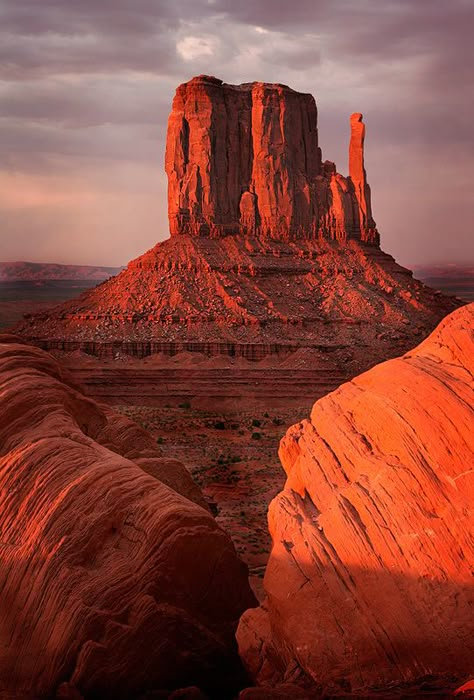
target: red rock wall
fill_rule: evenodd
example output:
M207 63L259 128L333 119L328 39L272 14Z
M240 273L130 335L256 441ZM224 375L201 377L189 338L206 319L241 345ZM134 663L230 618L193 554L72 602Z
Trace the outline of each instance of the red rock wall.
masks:
M258 610L248 611L242 618L238 633L240 651L252 675L260 682L277 682L289 677L346 691L421 679L428 675L449 675L462 681L471 674L474 655L474 584L474 516L472 495L474 488L474 395L472 378L474 367L474 303L451 314L426 341L403 357L383 363L316 402L309 419L290 428L280 445L280 458L287 474L286 486L269 507L269 527L274 542L265 577L266 603Z
M360 225L361 217L368 221L367 186L363 183L364 198L357 195L359 180L352 182L335 173L335 166L323 168L318 140L316 103L311 95L296 92L285 86L277 84L253 83L235 86L207 76L200 76L178 87L169 119L165 165L169 183L168 195L170 230L172 235L179 234L218 237L228 234L262 235L280 239L325 237L340 239L357 237L369 242L377 242L375 234L367 235L367 224Z
M149 691L195 684L222 698L222 685L226 687L239 666L234 643L234 630L240 613L254 601L248 585L246 568L238 559L231 541L202 505L202 497L182 464L162 457L152 437L126 418L103 408L77 391L54 359L40 350L15 343L12 337L0 339L0 610L0 696L22 700L53 698L60 684L67 683L87 698L137 698Z

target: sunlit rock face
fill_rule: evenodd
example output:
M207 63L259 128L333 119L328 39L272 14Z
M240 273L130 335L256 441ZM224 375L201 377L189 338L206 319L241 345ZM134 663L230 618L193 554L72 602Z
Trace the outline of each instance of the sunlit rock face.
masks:
M363 116L361 113L353 113L350 118L351 130L351 137L349 149L349 170L350 178L357 203L356 209L359 216L359 228L362 240L369 242L376 239L375 223L372 217L370 188L367 182L367 178L364 163L364 155L365 125L362 120Z
M240 669L233 636L240 613L255 601L248 585L246 567L241 563L228 536L216 524L182 463L162 459L153 439L137 425L84 397L70 382L56 361L48 353L17 343L12 336L0 338L0 697L38 700L55 697L58 687L65 685L85 698L139 698L148 691L197 685L218 698Z
M210 76L199 76L178 87L169 119L166 154L166 169L169 184L168 195L170 230L172 234L220 237L229 234L262 235L277 239L312 238L324 237L338 239L355 238L378 244L378 237L370 209L370 196L363 166L363 123L353 124L351 144L351 177L345 178L337 173L334 164L322 161L318 138L316 102L311 95L299 93L284 85L255 82L241 85L230 85Z
M474 303L449 315L425 342L404 356L379 365L315 403L310 418L290 428L280 445L280 457L288 478L285 487L268 509L273 546L265 578L267 599L262 608L246 612L238 629L239 650L250 672L258 682L281 682L282 678L334 688L357 689L416 680L430 674L446 674L462 680L471 673L474 654L473 580L474 404L473 376L474 364Z
M461 303L424 286L380 248L370 206L370 194L364 167L364 126L358 113L351 118L350 177L340 175L331 161L322 161L318 141L316 104L311 95L298 93L283 85L256 83L235 86L201 75L178 87L169 120L165 166L169 180L169 219L172 236L129 263L119 275L45 313L26 317L15 328L23 338L48 350L69 352L78 350L109 359L121 354L142 357L152 354L176 355L183 351L259 361L270 355L284 357L304 346L328 355L345 377L353 376L382 360L401 354L433 330L439 320Z

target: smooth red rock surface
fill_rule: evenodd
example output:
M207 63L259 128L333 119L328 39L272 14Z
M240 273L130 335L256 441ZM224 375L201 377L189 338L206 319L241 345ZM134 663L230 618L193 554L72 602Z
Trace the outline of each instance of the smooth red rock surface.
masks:
M54 696L59 687L68 688L69 697L129 698L144 695L147 690L198 685L218 697L240 667L235 650L234 630L241 612L254 601L248 585L246 566L241 563L228 536L217 525L209 512L192 500L203 500L183 466L174 461L169 472L154 439L124 416L119 416L81 395L51 355L15 342L0 344L0 640L0 696L40 700Z
M383 363L319 400L313 407L310 418L290 428L280 445L280 457L288 478L284 489L269 506L269 526L274 543L264 581L267 599L261 608L245 613L238 629L239 650L251 674L261 683L274 683L290 677L292 681L348 691L393 683L414 682L425 676L446 674L461 681L472 676L474 653L474 559L473 504L474 482L474 346L473 342L474 308L473 303L449 315L426 341L403 357Z
M299 93L284 85L255 82L231 86L211 76L198 76L178 87L169 119L165 164L169 182L168 205L171 234L219 237L229 234L262 235L277 239L326 237L340 239L353 237L378 244L378 237L370 210L370 196L363 166L363 133L355 135L359 128L352 124L353 133L351 143L352 182L321 162L321 150L318 144L317 111L315 100L311 95Z

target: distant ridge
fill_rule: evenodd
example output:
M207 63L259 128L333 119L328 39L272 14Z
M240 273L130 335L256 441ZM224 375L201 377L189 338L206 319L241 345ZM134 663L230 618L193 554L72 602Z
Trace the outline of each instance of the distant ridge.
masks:
M90 266L86 265L70 265L64 264L19 261L15 262L0 262L0 282L21 281L67 280L85 280L102 281L118 274L124 268L118 267Z
M455 295L467 302L474 302L474 262L464 264L452 263L425 265L414 265L412 268L415 277L431 287L444 293Z

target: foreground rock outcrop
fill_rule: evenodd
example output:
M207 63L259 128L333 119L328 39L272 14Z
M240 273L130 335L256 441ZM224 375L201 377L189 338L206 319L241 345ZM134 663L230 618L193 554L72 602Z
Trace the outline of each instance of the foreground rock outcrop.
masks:
M103 409L72 386L55 360L40 350L16 343L13 337L0 338L0 626L0 696L37 699L54 697L60 686L59 697L74 697L76 691L86 698L137 698L152 690L196 685L219 699L240 668L235 648L234 630L241 612L255 601L248 586L246 567L241 563L228 536L218 527L182 464L163 459L150 436L126 418Z
M280 457L288 477L285 488L270 505L269 522L273 547L265 577L266 603L259 609L246 612L238 629L239 650L251 674L262 684L291 680L310 687L322 686L346 691L403 682L414 682L428 674L445 675L462 680L472 676L474 653L474 519L472 495L474 491L474 341L474 303L449 315L426 341L403 357L383 363L315 403L310 418L292 427L281 442Z
M165 163L169 182L168 201L171 234L184 234L217 237L233 234L262 235L285 240L293 238L354 238L378 244L378 236L370 208L370 196L363 166L364 127L360 113L356 125L353 121L350 154L350 178L337 174L334 162L323 162L318 137L316 104L312 95L299 93L284 85L257 82L231 86L211 76L199 76L178 87L169 119Z

